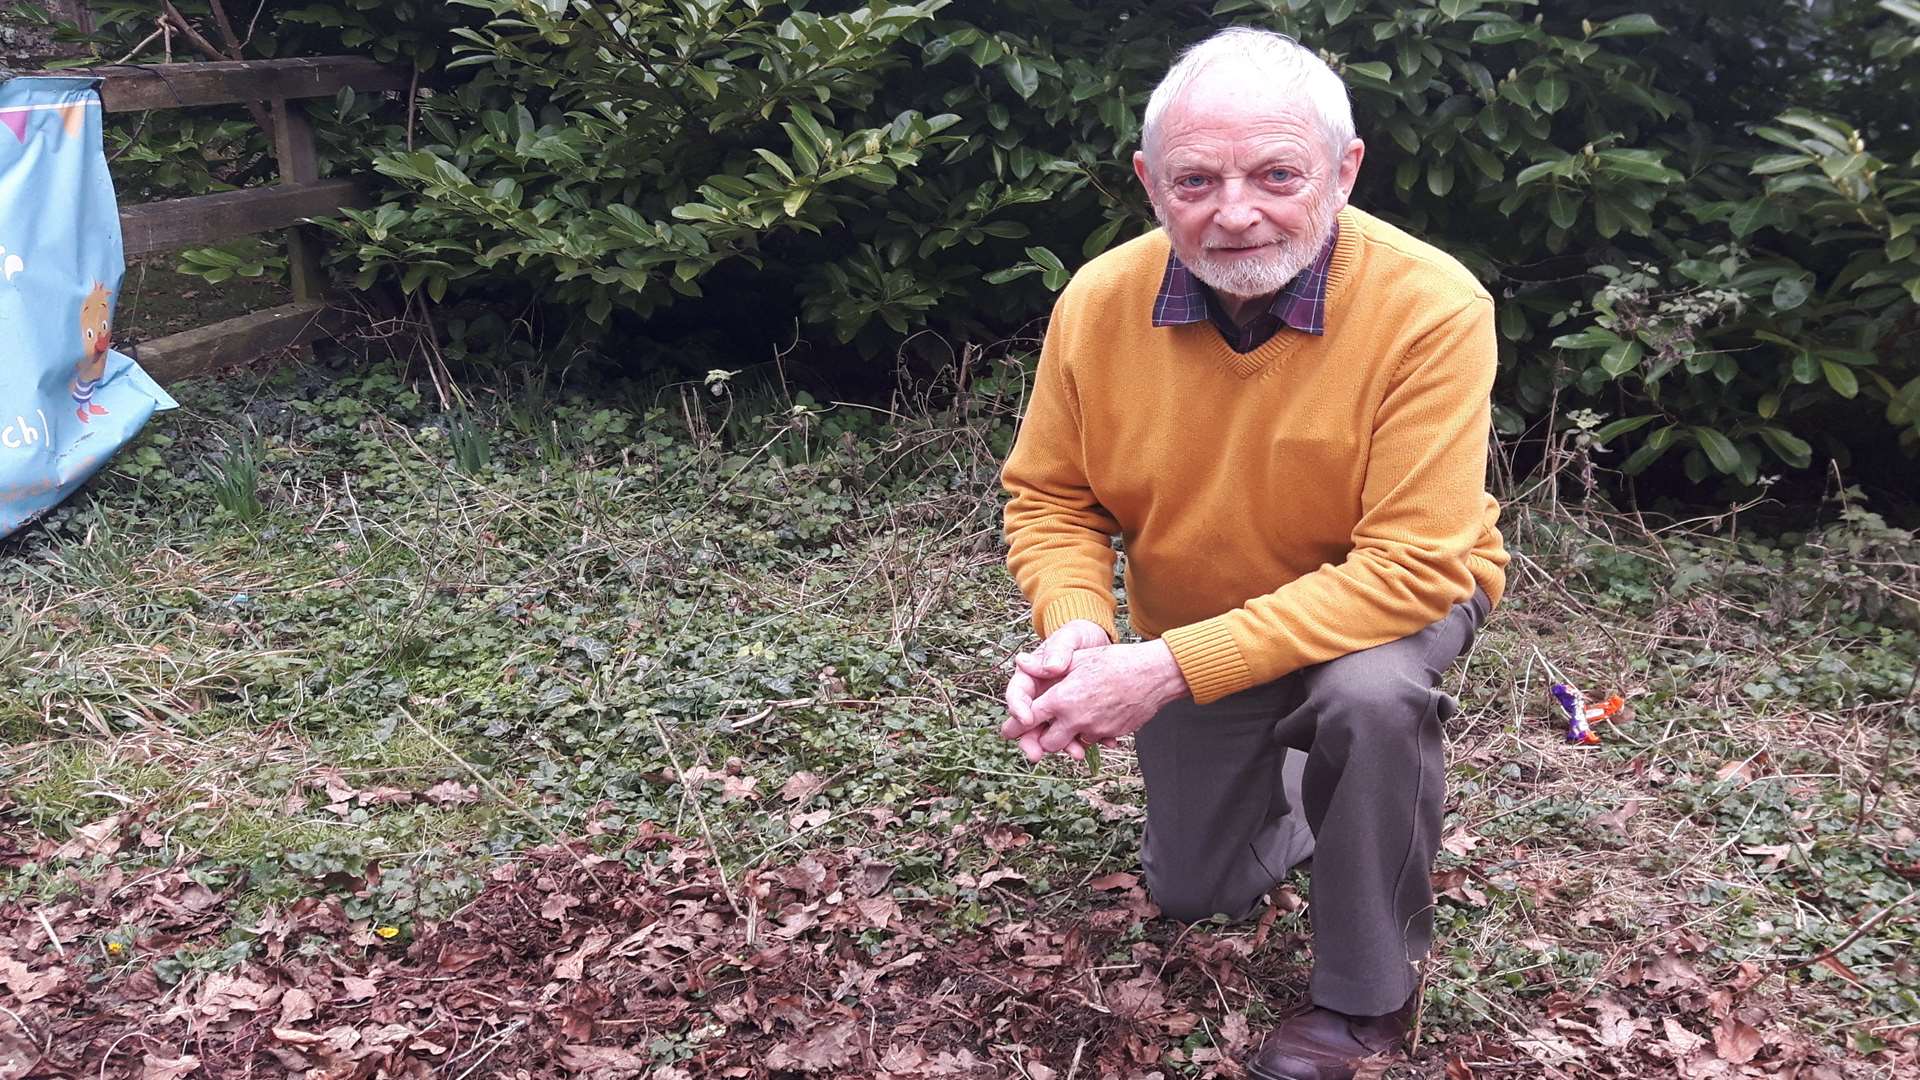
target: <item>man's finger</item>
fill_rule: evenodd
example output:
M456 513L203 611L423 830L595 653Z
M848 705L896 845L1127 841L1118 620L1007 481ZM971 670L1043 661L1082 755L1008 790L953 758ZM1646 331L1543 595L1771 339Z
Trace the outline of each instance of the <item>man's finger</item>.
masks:
M1032 678L1021 672L1016 672L1009 681L1005 695L1005 700L1010 718L1022 729L1032 726L1032 708L1037 689Z
M1042 748L1041 732L1037 730L1030 730L1018 740L1020 747L1029 762L1038 762L1046 755L1046 751Z
M1075 762L1084 762L1086 758L1086 749L1084 745L1076 739L1067 745L1065 751Z
M1032 653L1015 655L1015 669L1037 680L1053 680L1063 675L1070 666L1070 651L1067 659L1056 661L1053 655L1043 649Z
M1067 636L1057 632L1045 640L1038 651L1038 660L1044 673L1042 677L1056 678L1066 673L1071 666L1073 654L1075 650L1073 642Z
M1042 750L1049 753L1064 751L1070 746L1078 743L1078 732L1063 723L1050 723L1041 734L1040 745Z
M1036 731L1043 726L1039 721L1030 720L1026 723L1022 723L1011 716L1001 725L1000 732L1002 737L1010 740L1017 739L1030 732Z

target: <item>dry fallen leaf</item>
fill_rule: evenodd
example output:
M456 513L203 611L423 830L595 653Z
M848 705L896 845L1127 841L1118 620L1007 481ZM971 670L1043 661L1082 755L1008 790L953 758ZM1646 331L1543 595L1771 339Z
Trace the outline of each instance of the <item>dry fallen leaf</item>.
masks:
M1706 1044L1707 1040L1686 1028L1680 1021L1673 1017L1667 1017L1662 1020L1667 1042L1677 1052L1676 1057L1685 1057Z
M1115 872L1096 878L1089 882L1089 887L1096 891L1111 891L1132 888L1139 882L1136 875L1125 872Z
M1721 1059L1733 1064L1745 1064L1755 1057L1765 1042L1757 1029L1735 1017L1729 1017L1716 1028L1714 1035L1715 1051Z
M897 901L891 896L885 895L858 900L855 904L867 926L886 930L891 922L901 917L901 910Z
M377 993L377 984L371 979L350 975L341 977L341 993L335 1000L349 1002L370 999Z
M438 806L475 803L481 801L478 786L474 784L462 784L450 779L434 785L425 791L421 797Z
M317 1002L313 995L305 989L294 988L286 991L281 1000L279 1027L289 1027L316 1016Z
M0 983L4 983L19 1004L28 1004L43 998L53 991L64 980L66 973L64 967L55 967L34 971L22 962L6 957L0 957Z
M1595 1014L1595 1031L1597 1039L1602 1046L1614 1049L1624 1048L1636 1040L1640 1034L1650 1029L1648 1022L1634 1018L1623 1004L1610 997L1596 997L1586 1002L1586 1007Z
M1574 1061L1583 1060L1587 1057L1587 1051L1546 1027L1537 1027L1530 1030L1525 1037L1513 1039L1513 1045L1542 1065L1557 1068Z
M257 1012L277 1004L282 994L282 989L248 978L216 972L208 976L202 988L202 995L198 1010L203 1015L216 1020L224 1019L234 1011Z
M781 797L788 802L803 803L825 789L827 783L810 770L793 773L783 785L779 793Z
M538 912L542 918L552 920L561 920L569 909L581 903L576 896L562 892L557 892L547 895Z
M1471 907L1485 907L1488 901L1486 895L1473 884L1470 873L1462 867L1432 875L1432 887L1436 895Z
M149 1053L143 1056L140 1080L180 1080L199 1067L201 1061L197 1056L189 1054L176 1057L162 1058Z
M1793 850L1792 844L1779 844L1777 845L1758 845L1742 846L1741 853L1765 860L1759 868L1763 872L1777 868Z
M355 798L361 806L374 806L391 804L404 805L413 802L414 794L410 791L392 787L376 787L360 791Z
M817 828L825 824L832 816L832 810L824 807L811 812L794 814L789 817L788 824L796 832Z
M1442 841L1442 850L1464 859L1480 844L1480 838L1471 834L1465 826L1461 826L1448 833Z
M1615 809L1596 815L1589 819L1589 825L1610 830L1622 836L1628 835L1625 822L1637 813L1639 804L1637 800L1628 799Z
M1767 752L1763 751L1750 758L1742 760L1725 762L1716 771L1716 779L1722 781L1734 779L1744 786L1763 774L1771 756Z
M1704 981L1692 964L1675 953L1667 953L1646 966L1643 977L1658 996L1666 996L1680 991L1702 988Z
M721 801L727 802L759 798L755 789L760 781L757 777L726 774L720 777L722 786Z
M1399 1055L1383 1053L1374 1055L1362 1060L1354 1074L1354 1080L1381 1080L1385 1077L1388 1068Z
M1252 1047L1254 1042L1249 1021L1243 1011L1236 1010L1226 1014L1220 1024L1218 1040L1222 1050L1235 1060Z
M791 1070L805 1072L823 1072L840 1068L851 1063L859 1054L858 1026L850 1021L843 1021L816 1030L807 1037L776 1044L767 1055L766 1064L771 1070Z
M601 931L595 931L587 936L576 951L555 962L553 975L556 979L576 981L583 977L585 964L595 955L607 948L612 942L611 934Z
M1165 1010L1167 1001L1158 979L1150 975L1144 975L1108 988L1105 1002L1115 1015L1136 1020L1149 1019Z
M118 851L121 845L121 840L118 834L121 822L121 815L113 815L76 829L73 838L56 850L53 857L62 860L78 860L100 855L111 855Z
M894 1044L880 1057L879 1066L884 1072L902 1075L921 1075L926 1061L925 1049L916 1044ZM1027 1067L1030 1074L1038 1080L1039 1074L1034 1071L1036 1066L1030 1062Z
M327 1036L320 1034L282 1026L271 1029L271 1033L276 1040L294 1045L313 1045L327 1042Z
M652 1065L652 1059L622 1048L579 1045L568 1045L560 1048L560 1064L584 1077L600 1080L622 1080L640 1075Z
M1002 852L1023 846L1031 842L1032 836L1016 826L1001 824L996 824L985 829L982 836L983 841L988 848L997 852Z

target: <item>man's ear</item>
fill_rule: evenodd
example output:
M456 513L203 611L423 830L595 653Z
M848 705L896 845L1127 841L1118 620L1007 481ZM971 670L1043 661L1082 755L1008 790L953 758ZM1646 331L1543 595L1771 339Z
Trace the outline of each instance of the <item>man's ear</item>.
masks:
M1145 151L1135 151L1132 160L1133 168L1136 176L1151 202L1157 206L1158 194L1151 180L1151 175Z
M1365 144L1360 138L1353 138L1343 153L1338 164L1338 181L1343 203L1351 196L1365 153Z

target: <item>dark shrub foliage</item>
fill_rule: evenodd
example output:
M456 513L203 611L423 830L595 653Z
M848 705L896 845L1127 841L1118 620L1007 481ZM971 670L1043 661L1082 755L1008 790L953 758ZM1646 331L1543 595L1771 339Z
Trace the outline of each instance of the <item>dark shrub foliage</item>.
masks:
M1151 224L1128 167L1145 98L1175 50L1230 22L1280 28L1323 52L1348 79L1369 157L1356 200L1458 254L1500 299L1504 356L1496 419L1504 436L1612 447L1629 474L1666 459L1698 481L1720 473L1746 483L1832 457L1920 446L1920 138L1911 121L1920 9L1913 1L1651 0L1628 4L1507 0L1223 0L1215 4L1035 1L872 4L704 0L464 0L458 5L331 0L270 11L250 47L263 55L350 49L420 66L422 91L412 132L395 109L342 99L330 146L341 161L369 162L394 185L385 204L339 225L360 282L386 279L457 308L455 348L496 349L509 337L658 364L641 342L691 330L754 353L799 329L818 349L886 364L905 336L930 327L951 340L993 340L1030 321L1079 262ZM208 187L210 167L181 163L179 128L155 123L126 162L148 186ZM153 4L115 5L100 51L150 28Z

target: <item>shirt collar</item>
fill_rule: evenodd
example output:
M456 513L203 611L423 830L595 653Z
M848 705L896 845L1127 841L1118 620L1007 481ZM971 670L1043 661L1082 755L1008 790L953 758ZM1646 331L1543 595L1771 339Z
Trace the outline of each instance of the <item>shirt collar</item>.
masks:
M1283 324L1301 332L1321 336L1325 332L1326 298L1329 269L1339 233L1337 220L1315 261L1292 280L1274 297L1266 312ZM1210 292L1178 257L1170 252L1164 277L1155 301L1152 324L1156 327L1174 326L1210 320L1213 300Z

